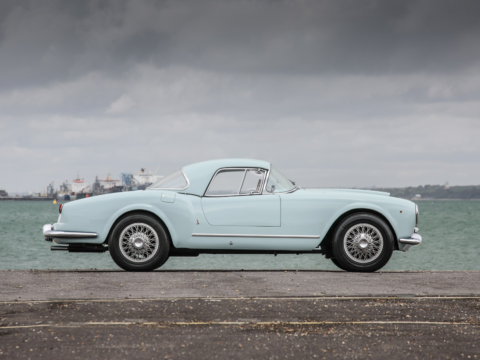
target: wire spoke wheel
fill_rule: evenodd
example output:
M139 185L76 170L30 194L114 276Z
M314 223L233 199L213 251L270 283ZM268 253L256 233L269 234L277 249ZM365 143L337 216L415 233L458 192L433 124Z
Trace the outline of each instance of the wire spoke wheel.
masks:
M357 224L348 229L344 237L343 243L345 252L350 259L358 263L368 263L373 261L379 257L382 251L384 245L384 241L381 232L373 225L365 223Z
M119 245L122 255L129 261L137 263L144 263L151 260L159 250L160 246L160 243L158 235L154 228L147 224L143 223L134 223L124 228L119 238Z

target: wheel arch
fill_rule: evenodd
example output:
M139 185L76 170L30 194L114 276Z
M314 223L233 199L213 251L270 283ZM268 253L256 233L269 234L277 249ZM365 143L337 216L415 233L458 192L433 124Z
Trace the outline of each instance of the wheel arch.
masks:
M333 234L338 224L350 215L358 213L367 213L378 216L380 218L388 225L393 234L394 238L394 249L399 250L396 231L389 220L385 215L378 211L372 209L366 208L356 208L347 211L343 213L333 222L320 244L321 248L325 251L325 254L328 259L331 254L332 248Z
M156 213L146 210L130 210L120 215L113 223L109 230L108 234L105 239L104 243L108 243L108 241L113 231L113 230L120 221L129 216L138 214L139 215L145 215L153 217L156 220L162 225L165 230L166 231L168 240L171 248L176 248L173 244L171 232L170 232L169 228L163 219L159 217Z

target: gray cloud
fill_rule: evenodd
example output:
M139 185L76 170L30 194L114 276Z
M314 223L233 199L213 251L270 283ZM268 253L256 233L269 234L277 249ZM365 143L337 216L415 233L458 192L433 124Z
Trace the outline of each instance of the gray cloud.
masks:
M479 117L480 107L479 26L476 17L480 6L477 2L423 1L134 1L90 1L68 2L52 1L2 1L0 7L0 187L12 191L39 190L51 181L71 180L78 170L86 179L149 167L164 173L191 162L220 157L252 157L270 160L304 186L399 186L449 181L453 184L479 183L480 173Z
M49 0L41 2L8 2L3 5L0 60L2 64L0 83L4 86L15 86L79 76L92 70L118 74L127 71L133 63L152 63L159 67L177 65L229 72L243 72L311 74L328 73L376 74L413 72L442 73L477 66L480 46L475 40L480 28L476 15L480 10L480 3L473 1L458 3L447 1L366 1L282 1L274 2L252 1L205 1L189 2L167 1L96 1L66 2Z

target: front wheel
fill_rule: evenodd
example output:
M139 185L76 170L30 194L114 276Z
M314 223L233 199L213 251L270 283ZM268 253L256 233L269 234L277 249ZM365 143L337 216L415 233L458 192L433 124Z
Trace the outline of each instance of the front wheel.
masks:
M390 228L386 222L378 216L367 213L358 213L345 218L337 227L334 234L333 245L333 253L336 261L339 267L347 271L362 272L373 272L380 269L387 264L392 255L394 248L394 237Z
M168 258L170 248L167 234L162 225L155 218L142 214L132 214L121 220L114 228L109 239L108 246L111 255L116 264L125 270L130 271L150 271L159 267L165 263Z

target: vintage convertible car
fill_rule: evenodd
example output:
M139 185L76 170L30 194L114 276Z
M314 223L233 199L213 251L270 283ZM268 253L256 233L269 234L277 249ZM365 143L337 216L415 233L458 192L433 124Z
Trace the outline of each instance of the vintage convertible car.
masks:
M389 260L394 250L406 251L413 245L419 245L423 239L417 234L418 208L412 201L390 197L388 193L360 190L334 189L303 189L285 177L268 162L248 159L224 159L203 162L189 165L152 185L144 191L125 192L88 198L60 205L60 215L57 222L43 226L45 240L60 244L52 246L52 250L64 250L72 252L100 252L109 251L113 259L121 268L131 271L149 271L162 266L170 256L197 256L202 253L219 254L256 254L315 253L322 254L340 268L349 271L371 272L382 268Z

